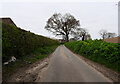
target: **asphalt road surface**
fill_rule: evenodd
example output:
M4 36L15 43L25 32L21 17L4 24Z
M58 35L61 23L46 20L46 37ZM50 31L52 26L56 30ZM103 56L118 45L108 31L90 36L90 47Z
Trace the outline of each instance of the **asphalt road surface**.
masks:
M41 80L41 82L110 82L110 80L105 77L100 73L87 64L77 56L69 50L63 45L62 45L58 47L52 55L50 59L50 60L49 64L47 68L43 73Z

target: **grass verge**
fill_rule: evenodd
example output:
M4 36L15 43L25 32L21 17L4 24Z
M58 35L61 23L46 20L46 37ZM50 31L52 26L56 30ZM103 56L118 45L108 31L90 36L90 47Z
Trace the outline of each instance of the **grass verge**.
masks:
M52 45L54 46L42 47L44 48L39 48L29 55L25 56L20 59L17 59L16 62L10 63L9 65L5 66L3 65L2 70L3 74L2 72L3 78L6 78L13 74L13 73L17 71L17 69L21 68L22 67L33 63L48 56L50 54L59 46L57 45Z
M119 73L120 73L120 65L119 67L120 63L120 51L119 53L120 48L120 44L118 43L109 43L105 42L102 40L93 40L89 39L91 40L81 41L73 41L65 43L65 46L74 52L81 55L86 58L91 60L102 65L115 71Z

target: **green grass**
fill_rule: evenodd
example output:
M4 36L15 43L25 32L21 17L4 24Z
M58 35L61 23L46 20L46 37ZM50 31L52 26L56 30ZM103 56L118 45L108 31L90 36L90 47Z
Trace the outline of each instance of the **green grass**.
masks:
M7 61L13 56L17 59L17 61L6 66L3 65L3 78L4 78L10 75L14 72L19 68L35 62L38 60L39 60L47 56L54 51L54 50L59 44L59 42L53 39L48 38L40 35L35 34L29 31L24 30L13 25L2 23L1 22L2 26L2 27L0 25L0 33L2 28L2 39L1 38L1 33L0 36L0 45L2 41L2 63L6 62Z
M59 42L55 40L39 35L33 33L29 31L24 30L13 25L9 25L9 24L2 23L2 63L7 61L13 56L17 58L18 59L20 59L25 56L29 54L35 50L41 47L41 48L45 48L46 46L50 46L54 45L59 44ZM1 39L0 42L1 44ZM0 28L1 30L1 26Z
M48 56L50 54L59 46L57 45L52 45L54 46L42 47L44 48L39 48L29 55L25 56L20 59L17 59L16 62L14 62L6 66L3 66L2 70L3 68L3 78L9 77L10 75L17 71L17 69L18 69L25 66L33 63Z

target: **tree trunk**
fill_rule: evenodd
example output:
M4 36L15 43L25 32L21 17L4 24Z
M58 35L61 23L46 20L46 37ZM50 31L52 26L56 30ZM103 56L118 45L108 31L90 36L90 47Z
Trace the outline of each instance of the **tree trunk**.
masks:
M67 33L66 38L66 42L69 42L69 38Z
M84 41L85 35L83 35L82 40L83 41Z
M104 40L104 36L103 34L103 38Z

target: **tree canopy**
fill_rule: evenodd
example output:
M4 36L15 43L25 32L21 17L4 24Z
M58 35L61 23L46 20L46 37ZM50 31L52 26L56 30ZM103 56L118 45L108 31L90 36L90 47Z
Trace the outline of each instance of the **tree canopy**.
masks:
M77 40L81 38L82 38L82 42L83 41L91 38L90 34L88 34L88 31L84 28L77 28L75 32L74 30L72 33L73 37Z
M116 35L116 33L107 32L107 31L103 29L99 31L99 33L103 39L115 37Z
M75 19L76 18L72 15L68 13L67 13L64 15L63 16L59 13L56 13L54 14L49 18L45 27L45 29L46 29L56 35L56 36L61 35L63 36L66 41L69 41L69 35L73 33L71 32L73 32L80 27L80 25L79 20Z

